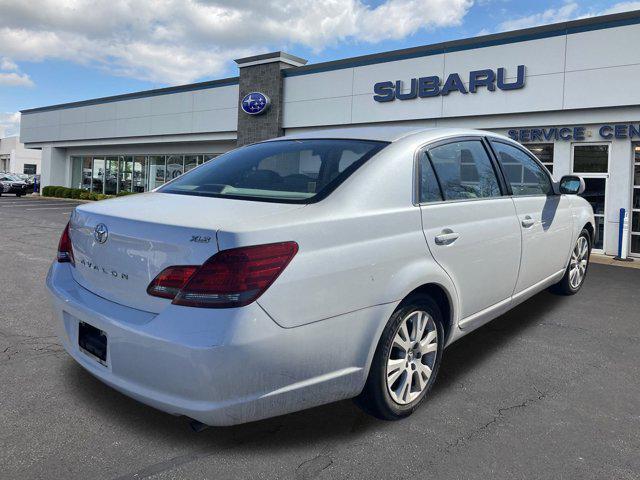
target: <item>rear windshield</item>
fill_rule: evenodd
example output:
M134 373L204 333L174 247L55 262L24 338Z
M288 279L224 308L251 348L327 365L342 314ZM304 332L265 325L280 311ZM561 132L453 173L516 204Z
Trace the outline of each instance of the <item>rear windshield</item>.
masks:
M252 199L258 200L293 203L310 203L326 196L368 159L385 147L388 143L375 141L331 139L311 139L307 140L287 140L267 142L251 145L232 151L188 172L157 190L164 193Z

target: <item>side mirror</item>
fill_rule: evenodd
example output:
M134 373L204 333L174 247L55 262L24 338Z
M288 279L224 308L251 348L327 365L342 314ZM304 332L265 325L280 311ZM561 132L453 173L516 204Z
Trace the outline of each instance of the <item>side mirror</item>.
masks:
M562 177L559 183L559 190L561 194L566 194L577 195L582 194L585 190L585 184L584 179L578 176L572 175L568 175Z

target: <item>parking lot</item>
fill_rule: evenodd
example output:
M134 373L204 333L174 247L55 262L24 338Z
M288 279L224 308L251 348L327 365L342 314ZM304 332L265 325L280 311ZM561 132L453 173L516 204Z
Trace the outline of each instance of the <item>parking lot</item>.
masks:
M558 297L544 292L451 346L445 353L441 374L430 398L414 416L400 422L382 422L366 416L348 401L242 426L209 429L193 434L186 421L154 410L124 396L97 381L67 356L54 336L43 280L55 253L59 236L76 202L0 196L0 478L128 479L327 478L516 479L640 479L640 270L593 264L582 292L573 297Z

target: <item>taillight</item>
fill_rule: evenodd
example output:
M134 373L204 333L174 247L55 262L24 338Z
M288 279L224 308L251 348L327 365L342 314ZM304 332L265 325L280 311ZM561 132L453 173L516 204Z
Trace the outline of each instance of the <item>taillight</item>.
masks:
M68 263L75 264L74 259L72 245L69 233L69 222L65 228L63 232L59 241L57 256L57 261L61 263Z
M227 308L247 305L259 298L281 273L298 251L297 242L283 242L279 243L238 248L220 251L199 267L187 266L170 267L164 270L153 281L147 290L150 295L173 298L173 304L177 305L206 308ZM156 288L161 285L165 285L162 293ZM188 276L188 269L194 269ZM186 278L181 286L177 285ZM175 297L170 295L176 290Z
M177 295L180 290L198 268L197 266L177 266L164 269L151 283L147 288L147 292L149 295L172 299Z

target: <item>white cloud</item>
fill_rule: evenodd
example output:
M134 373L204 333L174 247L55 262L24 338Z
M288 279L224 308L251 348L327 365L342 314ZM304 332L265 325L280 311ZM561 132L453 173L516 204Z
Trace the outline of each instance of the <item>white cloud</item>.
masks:
M640 1L630 1L617 3L604 10L585 10L580 6L579 2L569 1L557 8L552 8L526 16L512 19L503 22L498 25L497 31L508 31L526 28L540 25L556 23L577 19L623 12L640 9Z
M83 0L0 0L0 54L17 61L30 60L60 59L104 68L115 74L163 83L181 83L204 77L217 75L228 68L230 59L300 45L318 51L343 41L376 43L383 40L400 39L424 29L459 25L473 4L473 0L386 0L373 8L362 0L164 0L152 2L145 0L115 0L98 2Z
M559 8L553 8L527 16L505 21L499 25L499 30L504 31L516 30L541 25L555 23L566 21L576 17L579 9L579 6L577 2L566 3L566 4Z
M0 57L0 85L9 86L14 86L31 87L35 85L27 74L21 73L19 67L12 59L5 57Z
M8 112L4 113L0 112L0 137L5 136L19 135L20 119L20 112Z
M9 58L5 57L1 57L3 58L0 58L0 70L5 71L16 71L19 69L17 65L14 61Z
M611 14L640 9L640 1L626 1L628 2L623 2L616 4L609 8L599 13L601 15Z
M14 72L0 72L0 85L8 86L12 86L33 87L34 83L27 74L22 74Z

